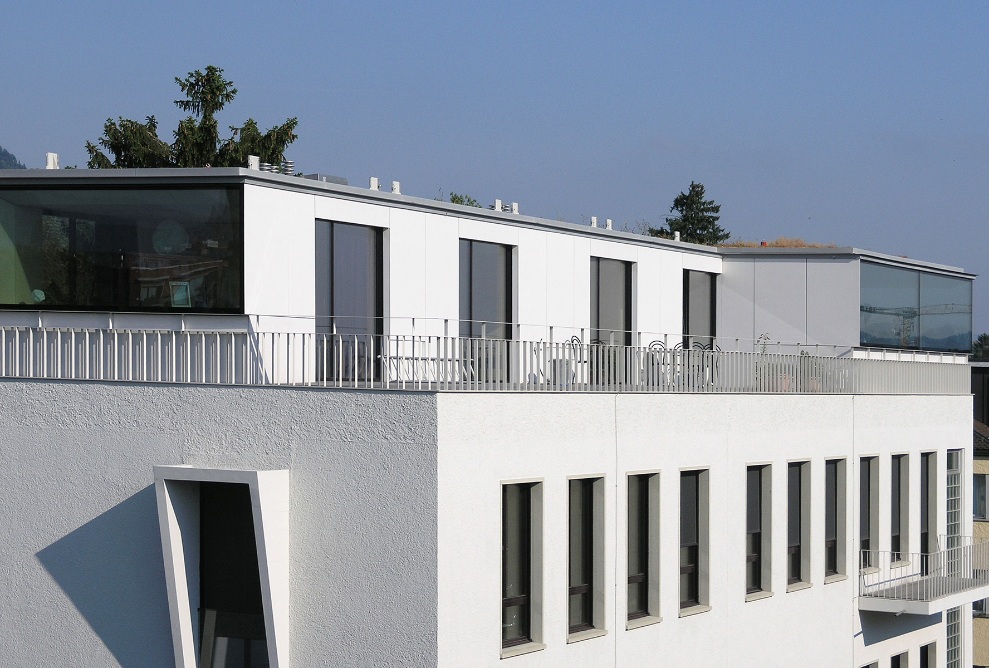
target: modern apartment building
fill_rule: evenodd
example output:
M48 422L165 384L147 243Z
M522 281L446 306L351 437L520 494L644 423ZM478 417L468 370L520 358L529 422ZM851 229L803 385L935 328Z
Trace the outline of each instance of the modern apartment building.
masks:
M972 538L970 345L972 275L956 268L855 249L719 249L483 209L249 169L0 172L0 477L2 622L11 666L588 666L675 665L966 666L972 664L971 602L989 596L988 547Z

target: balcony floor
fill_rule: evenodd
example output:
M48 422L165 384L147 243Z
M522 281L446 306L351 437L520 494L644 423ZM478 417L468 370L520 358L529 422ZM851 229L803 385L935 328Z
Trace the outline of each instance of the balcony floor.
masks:
M886 586L870 588L869 594L860 595L858 599L858 607L860 611L871 611L927 615L935 614L983 598L989 597L989 586L984 578L977 578L930 575ZM933 597L930 592L944 592Z

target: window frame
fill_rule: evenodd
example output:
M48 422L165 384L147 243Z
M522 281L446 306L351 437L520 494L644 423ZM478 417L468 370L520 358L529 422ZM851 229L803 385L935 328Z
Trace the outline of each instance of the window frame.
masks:
M690 469L680 471L680 516L679 603L680 615L689 614L691 609L703 608L709 605L708 561L709 537L709 469ZM692 527L684 511L685 500L694 506ZM694 478L692 498L687 498L685 480Z
M809 502L811 490L810 480L811 462L807 460L787 462L787 582L788 590L802 588L810 583L810 555L811 551L810 530L811 523Z
M878 457L874 455L859 457L859 474L858 478L859 490L859 530L858 534L860 562L859 567L863 569L875 567L873 555L878 552L878 500L879 476Z
M745 591L747 598L760 594L772 593L771 547L772 543L772 500L771 496L772 474L772 464L755 464L746 466L746 496L745 511L746 515L745 568ZM756 504L755 515L758 519L758 531L753 531L752 522L754 518L751 506L753 499L753 481L756 488Z
M504 658L543 649L542 609L543 591L542 561L543 557L543 479L521 479L501 481L502 516L501 587L500 609L502 613L501 657ZM506 597L506 582L505 578L506 562L506 509L505 500L506 488L514 486L528 488L528 521L529 525L528 556L528 620L527 638L523 640L513 639L506 643L504 636L506 602L511 603L510 597Z
M567 601L567 618L568 642L580 641L602 634L606 626L605 573L605 478L602 474L568 477ZM575 540L578 536L580 540L579 550L581 571L579 581L575 579L574 558ZM579 596L582 604L586 604L586 613L575 620L572 607L575 596ZM579 490L580 509L574 507L574 489ZM575 525L575 518L579 524L579 534Z
M973 521L989 521L989 503L987 503L987 497L989 497L989 474L973 474ZM980 485L982 494L982 514L979 513L978 498Z
M890 562L899 562L909 558L909 481L910 459L908 454L899 453L891 455L890 486Z

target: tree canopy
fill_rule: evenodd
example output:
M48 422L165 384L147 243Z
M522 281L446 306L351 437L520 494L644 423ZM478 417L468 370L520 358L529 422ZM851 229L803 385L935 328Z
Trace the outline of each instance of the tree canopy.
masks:
M0 145L0 169L26 169L25 165L19 162L14 155L9 152Z
M681 192L674 201L669 213L677 212L677 216L666 218L666 227L654 228L649 226L647 233L652 236L670 239L678 232L682 241L710 245L716 245L730 238L730 234L717 224L721 207L712 200L705 200L705 189L703 184L691 182L688 192Z
M296 139L297 117L289 118L285 122L262 133L254 119L249 117L242 126L229 126L230 136L221 139L216 114L234 99L238 91L230 80L224 80L222 68L209 65L204 71L194 70L184 80L176 77L175 81L186 98L173 101L182 111L192 114L180 122L173 134L174 142L170 144L158 137L158 123L154 115L149 116L142 122L119 117L117 121L107 118L102 137L98 139L99 146L87 141L88 167L92 169L184 167L228 167L245 166L248 155L257 155L263 163L281 164L286 147Z
M481 204L473 197L467 194L460 194L451 192L449 196L449 202L456 204L480 208Z
M972 351L970 355L970 360L982 362L989 361L989 333L981 333L973 342L972 347Z

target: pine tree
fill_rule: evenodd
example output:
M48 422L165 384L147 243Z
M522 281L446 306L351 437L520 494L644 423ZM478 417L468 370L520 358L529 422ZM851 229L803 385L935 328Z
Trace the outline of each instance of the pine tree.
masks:
M106 120L103 137L98 140L99 147L88 141L85 146L89 154L88 167L92 169L183 167L228 167L245 166L248 155L256 155L264 162L279 164L284 160L284 151L297 137L294 131L298 123L298 118L292 118L262 134L254 118L250 118L240 127L230 125L231 137L221 140L216 114L235 98L237 91L232 82L223 78L223 69L210 65L204 71L194 70L184 79L174 78L186 98L173 101L181 109L192 114L181 121L174 133L174 142L169 144L157 136L158 123L154 116L148 116L144 123L124 118ZM111 158L100 147L110 153Z
M15 156L0 146L0 169L26 169L25 165L24 165L17 160Z
M717 224L721 207L712 200L704 200L705 190L703 184L692 182L687 193L682 192L675 199L669 213L676 212L680 215L666 218L666 226L661 228L648 227L648 235L670 239L674 238L674 233L679 232L682 241L708 245L716 245L729 239L731 234Z

